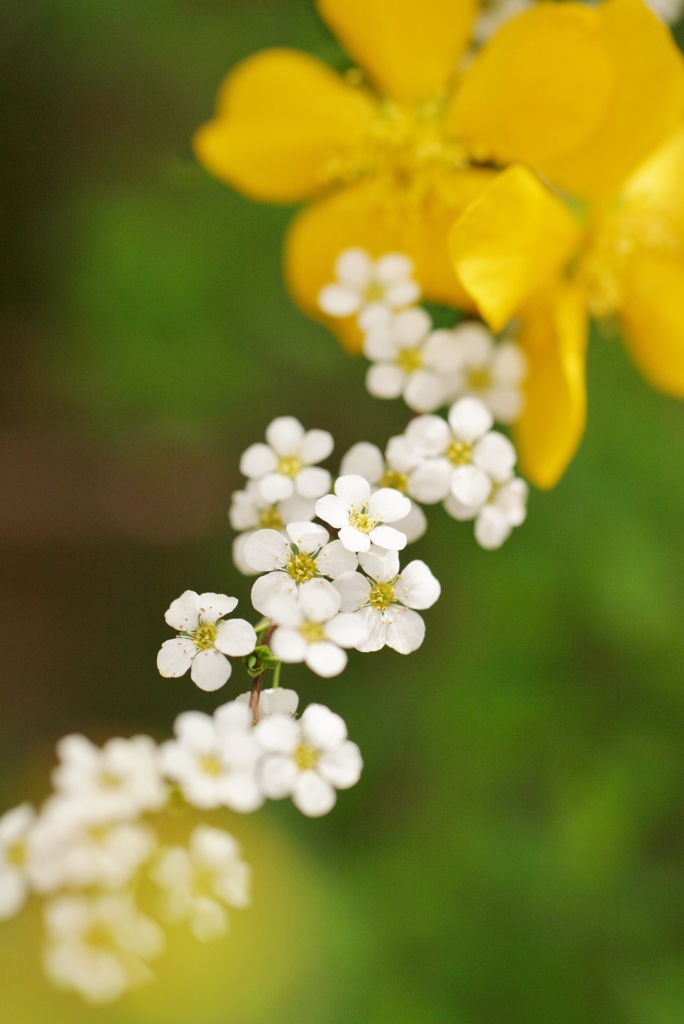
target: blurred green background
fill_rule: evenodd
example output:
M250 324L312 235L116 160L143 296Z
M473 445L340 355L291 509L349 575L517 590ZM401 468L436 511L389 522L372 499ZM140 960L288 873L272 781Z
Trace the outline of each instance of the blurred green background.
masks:
M40 970L37 907L0 928L0 1020L5 1024L124 1024L682 1024L684 1009L684 408L646 387L616 341L595 337L591 348L589 429L579 455L555 492L531 495L529 520L498 553L479 551L470 528L433 509L429 534L414 548L443 582L443 599L427 614L428 640L418 655L353 655L343 677L326 682L295 666L282 682L344 714L367 763L362 781L325 820L307 821L289 805L272 805L255 817L213 816L240 837L255 871L253 910L234 913L232 933L210 948L174 935L155 986L99 1011L48 988ZM280 280L280 244L291 211L250 204L209 178L191 158L189 136L211 112L216 88L231 63L263 45L293 45L340 63L340 51L304 0L2 0L0 22L1 193L0 554L0 808L46 796L54 741L70 730L98 739L142 731L166 737L177 712L192 707L209 710L246 687L238 675L217 695L203 695L188 680L162 681L154 668L168 603L185 588L237 593L244 613L251 584L232 569L226 512L241 452L275 415L289 413L335 434L339 456L357 439L382 443L406 421L402 405L373 401L363 390L363 362L346 357L331 336L292 309Z

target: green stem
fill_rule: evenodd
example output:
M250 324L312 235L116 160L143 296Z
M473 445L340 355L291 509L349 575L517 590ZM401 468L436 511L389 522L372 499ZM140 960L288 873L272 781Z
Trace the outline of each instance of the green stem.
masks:
M279 687L280 683L281 662L278 663L274 670L273 685L274 689Z

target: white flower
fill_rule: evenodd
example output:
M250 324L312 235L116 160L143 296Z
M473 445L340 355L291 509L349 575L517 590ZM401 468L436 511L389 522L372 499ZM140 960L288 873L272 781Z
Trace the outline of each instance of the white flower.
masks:
M401 254L386 254L375 261L362 249L348 249L341 253L335 264L336 283L324 287L318 297L318 303L323 312L332 317L343 318L356 315L361 328L366 331L389 319L391 312L414 304L420 297L420 288L412 278L413 266L409 258Z
M240 846L230 834L222 830L199 825L192 833L188 850L181 847L174 847L164 851L150 874L151 879L165 891L160 910L169 924L189 920L192 932L201 942L213 941L226 931L228 922L225 906L242 908L249 905L250 868L240 857Z
M664 21L669 24L674 24L681 18L684 7L684 0L646 0L647 6Z
M390 399L403 395L408 406L416 412L431 412L448 401L448 378L457 370L459 349L450 331L431 331L432 322L428 314L421 308L412 308L393 315L387 324L383 324L366 334L363 346L364 355L373 363L366 374L366 385L369 392L376 397Z
M468 396L478 398L486 405L496 420L505 424L514 423L520 416L524 403L522 385L527 373L527 361L524 351L517 343L509 339L497 344L491 332L482 324L475 322L466 322L452 330L438 333L450 336L456 352L456 364L447 383L450 400Z
M161 675L168 678L181 677L190 668L192 681L203 691L214 691L224 686L233 671L227 656L243 657L251 653L256 645L257 639L254 629L245 619L234 619L227 622L220 621L237 607L237 598L207 592L200 595L188 589L171 604L165 615L166 622L180 633L176 638L163 643L157 657L157 666Z
M274 503L270 503L263 498L255 481L248 481L245 489L234 492L232 496L229 517L232 527L241 533L233 541L233 559L238 570L245 575L255 575L256 571L245 562L243 552L247 541L254 531L261 529L272 529L283 532L288 523L313 520L315 513L315 500L302 498L296 494L286 500Z
M29 854L27 872L34 888L41 893L52 892L61 887L82 888L97 886L111 890L124 888L131 881L138 870L150 857L157 844L155 833L148 826L130 822L97 823L92 821L87 808L72 799L57 797L47 801L28 839Z
M48 944L45 955L45 965L48 976L60 987L74 990L92 1003L105 1003L118 999L128 988L135 988L154 979L145 961L152 960L162 953L165 943L163 930L155 922L140 913L129 894L99 896L65 895L53 899L44 907Z
M368 628L368 637L356 646L359 651L376 651L387 645L399 653L408 654L420 647L425 636L425 623L416 610L429 608L437 601L441 590L440 585L424 562L415 559L400 572L397 552L373 550L360 556L360 564L367 576L357 572L346 574L335 581L334 585L341 595L342 612L356 612L364 617Z
M485 42L503 25L512 18L533 6L533 0L481 0L479 10L474 29L474 38L476 42L481 44Z
M257 481L257 486L262 498L271 503L281 502L295 495L308 500L316 499L329 490L331 481L329 472L315 465L330 455L334 446L333 438L328 432L321 430L306 431L295 417L278 417L271 422L266 431L267 444L259 443L252 445L243 453L240 463L240 471L251 480Z
M337 478L334 489L335 494L322 497L316 504L316 515L339 531L339 539L347 550L356 552L367 551L372 543L390 549L399 550L406 546L406 535L398 530L383 524L399 521L407 516L411 508L410 501L397 490L390 488L381 488L372 493L368 481L359 476L351 474Z
M163 744L161 750L162 768L167 776L178 783L187 802L198 808L211 809L226 806L241 813L248 813L257 809L264 802L254 779L254 770L259 751L254 739L252 714L247 705L233 701L217 709L212 717L201 712L189 711L178 716L174 724L175 739Z
M340 595L331 584L330 589L335 595L309 588L302 588L297 599L292 594L275 598L268 607L267 613L277 625L270 641L270 648L275 658L286 663L305 662L310 669L320 676L327 678L340 674L348 664L345 649L356 646L367 636L367 627L362 618L352 614L337 614L340 603Z
M61 763L52 772L52 783L61 796L79 805L81 811L93 824L134 819L144 812L160 810L167 801L167 789L161 776L158 761L158 748L149 736L137 736L130 739L112 738L100 749L82 735L69 735L58 742L56 750Z
M444 503L445 510L457 520L468 520L475 519L475 538L484 549L492 550L501 546L509 536L513 528L522 524L526 517L526 506L528 495L528 486L521 478L514 477L507 482L494 487L486 503L478 508L462 505L454 496L449 496Z
M298 590L314 588L318 592L328 589L334 597L336 593L324 577L334 578L357 567L357 557L338 540L329 543L329 534L322 526L308 522L288 524L285 537L273 530L262 530L254 533L245 546L244 556L248 564L258 571L267 573L255 581L251 595L253 606L265 616L268 603L275 597L291 594L296 595Z
M402 472L395 468L387 461L378 447L368 442L359 442L351 447L341 461L340 475L359 475L370 483L373 489L380 487L389 487L407 495L412 489L412 478L410 473ZM411 508L406 516L394 522L394 528L405 534L408 543L413 543L425 534L427 527L427 520L421 508L415 501L411 501ZM414 459L416 466L422 466L422 460Z
M452 406L448 415L448 423L440 417L432 415L418 417L409 423L404 436L408 449L443 471L446 485L442 498L446 497L449 492L463 505L478 509L488 500L494 486L505 482L511 478L516 460L516 453L512 443L503 435L490 429L493 422L491 413L477 398L463 398Z
M17 913L25 903L29 890L29 884L27 876L28 840L36 819L35 811L30 804L25 803L3 814L0 818L0 919L7 919Z
M298 693L289 689L278 687L279 688L263 689L260 694L259 703L259 719L267 718L275 714L281 714L295 717L299 701ZM235 701L249 705L251 692L249 691L238 696Z
M277 799L291 796L296 807L307 816L316 817L329 813L336 801L336 790L349 788L357 783L363 764L358 746L347 739L347 730L343 719L322 705L312 704L307 707L299 721L279 714L260 722L254 729L265 755L261 763L259 776L262 790L268 798Z

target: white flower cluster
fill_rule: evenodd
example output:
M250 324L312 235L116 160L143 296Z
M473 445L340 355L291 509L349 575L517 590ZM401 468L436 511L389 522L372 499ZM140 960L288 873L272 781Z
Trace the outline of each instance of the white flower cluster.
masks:
M354 314L363 336L363 353L371 361L366 377L367 390L376 397L386 399L403 398L411 409L419 413L432 412L464 396L479 397L500 423L511 424L519 418L524 403L522 387L527 371L526 357L520 346L510 338L498 343L484 324L475 321L463 323L452 329L435 329L428 311L414 304L420 299L420 287L411 279L412 267L409 258L395 254L385 255L374 263L363 250L352 249L342 252L336 263L337 283L324 287L319 296L319 306L329 316L345 318Z
M266 800L289 796L304 814L314 817L327 813L336 803L336 792L356 784L363 766L358 747L348 739L344 721L319 704L310 705L298 721L294 717L299 699L294 691L278 689L262 693L260 721L256 725L247 694L217 709L213 716L190 711L180 715L174 725L175 738L158 747L151 738L111 739L100 749L80 734L66 737L57 745L59 763L52 776L54 791L38 813L26 803L0 817L0 918L10 918L22 908L31 892L44 899L45 969L52 981L94 1003L105 1003L154 978L148 964L163 953L166 935L159 922L170 924L186 921L198 939L210 942L227 928L227 909L248 906L250 873L235 839L226 831L201 825L193 830L187 847L163 847L148 817L166 809L175 785L187 805L201 809L224 807L243 813L254 811ZM143 910L137 902L138 882L144 877L157 886L157 904Z

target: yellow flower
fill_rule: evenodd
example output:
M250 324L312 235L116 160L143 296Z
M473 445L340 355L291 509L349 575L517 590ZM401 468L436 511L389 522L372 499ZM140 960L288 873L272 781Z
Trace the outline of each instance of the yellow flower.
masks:
M530 369L526 385L526 407L515 431L523 472L540 487L553 487L571 461L584 430L586 409L585 360L589 316L616 318L638 368L655 387L684 398L684 134L681 130L684 107L684 63L666 28L636 0L620 4L620 19L616 24L617 2L586 12L587 18L605 26L613 18L614 41L621 49L620 78L613 85L619 100L597 126L593 159L564 168L555 179L582 200L568 205L527 168L512 165L476 199L455 224L450 237L452 259L459 278L495 331L517 314ZM544 15L538 10L518 20L519 32L526 17ZM494 60L495 41L488 57Z
M376 257L391 250L408 253L415 262L416 275L427 297L457 307L474 308L449 261L447 239L451 224L509 162L519 161L532 165L561 186L579 189L599 165L605 182L622 172L622 155L615 159L610 137L601 132L611 110L618 119L632 109L628 66L639 88L647 76L626 42L621 21L641 6L639 0L610 0L605 18L582 4L546 4L510 23L470 63L464 61L476 13L476 0L318 0L318 10L363 70L340 76L315 58L293 50L269 49L247 59L229 75L219 95L216 115L194 138L198 159L217 177L257 200L286 203L314 200L295 218L286 245L286 275L293 297L308 314L322 318L316 299L321 288L333 278L333 263L341 251L357 245ZM665 95L656 111L636 97L636 107L649 112L632 145L640 157L662 137L672 101ZM351 347L359 349L359 331L352 321L328 321ZM645 92L650 103L654 90L648 81Z

